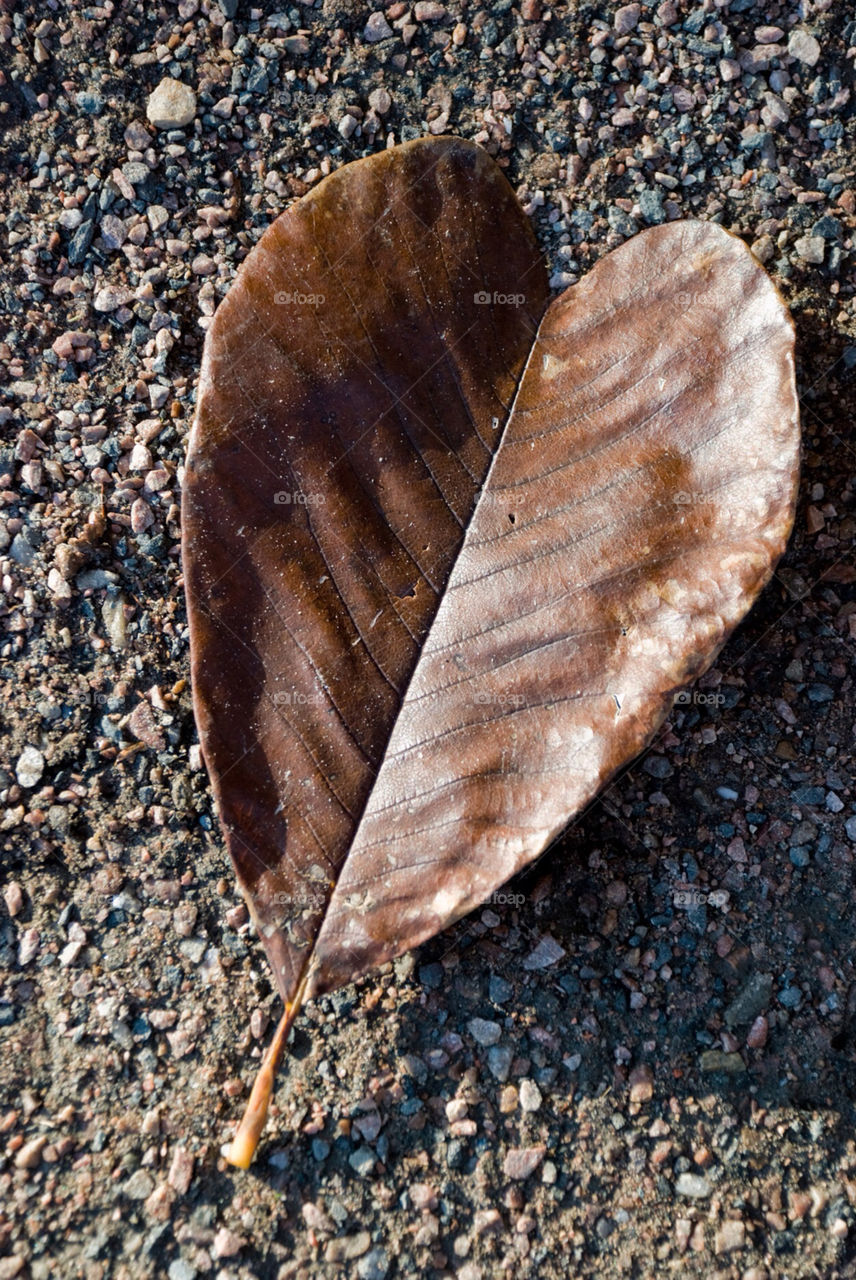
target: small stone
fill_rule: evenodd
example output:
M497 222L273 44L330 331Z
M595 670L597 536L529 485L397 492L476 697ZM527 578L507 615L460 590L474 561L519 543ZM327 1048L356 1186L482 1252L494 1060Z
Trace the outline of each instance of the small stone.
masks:
M478 1236L500 1234L503 1229L503 1219L498 1209L480 1209L475 1212L473 1219L473 1231Z
M723 1072L731 1074L739 1074L747 1069L739 1053L735 1052L724 1052L720 1050L711 1049L703 1052L700 1056L700 1069L704 1072Z
M507 1085L500 1094L499 1109L502 1114L513 1114L517 1109L519 1101L519 1095L516 1086L512 1085Z
M155 1188L154 1180L147 1170L140 1168L131 1175L123 1185L122 1190L125 1196L132 1200L139 1201L147 1200Z
M195 118L197 106L196 96L193 90L181 81L165 77L150 96L147 105L147 118L157 129L165 130L183 128Z
M160 1222L168 1221L171 1215L172 1204L175 1198L175 1192L167 1183L163 1182L157 1185L145 1202L144 1209L147 1215Z
M350 1155L348 1163L355 1173L363 1177L368 1176L373 1170L375 1166L375 1155L371 1148L365 1145L360 1147Z
M168 1174L168 1184L180 1195L186 1194L191 1184L193 1174L194 1158L186 1148L179 1146L175 1150Z
M645 758L642 765L643 770L652 777L659 780L664 780L668 778L672 775L673 771L672 765L664 756L653 754Z
M156 724L153 712L148 702L144 700L138 703L129 717L128 728L137 740L142 742L151 749L157 751L163 751L165 747L165 737L161 728Z
M783 29L777 26L765 25L755 29L754 34L755 40L760 44L774 44L780 41L784 35Z
M141 472L151 470L152 462L152 457L151 452L143 442L137 442L134 446L132 450L129 462L129 469L134 472Z
M473 1018L468 1023L468 1030L477 1043L483 1047L488 1047L496 1044L501 1036L501 1028L498 1023L480 1018Z
M635 28L639 21L641 13L641 6L637 3L632 3L621 7L615 12L613 23L614 29L618 35L627 34Z
M124 608L124 599L120 596L107 598L102 605L101 614L105 627L113 648L118 650L124 648L126 643L126 622ZM77 583L80 585L80 578Z
M745 1227L742 1221L726 1219L716 1231L714 1239L714 1253L719 1254L728 1253L742 1249L745 1244Z
M382 87L377 87L369 95L369 106L375 111L378 116L384 116L390 110L392 102L391 96L386 89Z
M132 291L123 286L113 285L106 285L94 295L93 306L96 311L107 314L114 312L131 300L133 296Z
M466 1118L468 1110L467 1102L462 1098L457 1098L449 1101L446 1105L445 1111L447 1120L451 1123Z
M381 1248L376 1248L368 1252L358 1261L356 1269L360 1280L384 1280L388 1273L390 1264L387 1252Z
M538 1167L544 1159L546 1148L543 1144L527 1148L512 1148L506 1154L503 1166L505 1176L517 1180L523 1180L530 1176Z
M124 222L116 216L108 213L102 218L100 226L101 236L105 248L112 250L120 248L126 239L126 228Z
M45 759L41 751L31 745L27 745L20 754L16 766L16 777L19 785L25 788L31 788L37 785L41 778L45 767Z
M487 1060L488 1068L493 1076L498 1082L503 1083L508 1080L514 1056L514 1052L511 1046L498 1044L488 1048Z
M14 1159L15 1167L21 1169L34 1169L41 1163L42 1153L47 1143L47 1137L41 1135L32 1139L21 1147L16 1154Z
M746 1039L747 1048L762 1048L766 1043L768 1035L768 1019L763 1015L759 1015L753 1022Z
M18 915L23 908L24 904L24 897L20 886L17 881L12 880L6 885L3 892L5 904L9 915L13 918Z
M649 1064L640 1064L631 1071L629 1079L630 1087L630 1102L641 1103L649 1101L653 1095L653 1072Z
M66 543L59 543L54 553L54 560L57 571L65 581L69 581L78 573L85 563L86 559L86 553L81 547Z
M705 1198L710 1196L713 1188L708 1179L704 1176L687 1172L679 1175L676 1181L675 1187L677 1194L690 1198Z
M365 40L369 43L377 43L392 37L394 33L382 11L376 11L369 16L363 34Z
M329 1263L339 1263L353 1260L362 1256L369 1250L371 1243L371 1237L368 1231L362 1230L355 1234L336 1238L328 1242L325 1251L325 1261Z
M640 213L645 222L650 225L656 225L665 221L666 216L663 204L663 196L660 191L652 189L646 189L639 193L638 202Z
M355 116L347 113L339 120L338 129L339 134L346 140L350 138L354 133L359 123Z
M196 1280L199 1273L196 1265L187 1259L179 1257L173 1260L170 1264L167 1270L167 1274L168 1280Z
M755 973L749 977L740 991L726 1008L724 1018L727 1026L731 1028L752 1022L770 1002L773 986L773 977L771 973Z
M788 43L788 53L799 61L808 66L814 66L820 58L821 48L818 40L803 28L796 28L791 31Z
M426 22L441 21L446 15L446 7L435 0L417 0L414 10L414 17L417 22Z
M420 1183L418 1182L411 1185L408 1192L410 1200L414 1208L418 1210L430 1210L437 1207L437 1198L433 1187L426 1183Z
M155 518L151 507L142 497L138 497L132 504L130 514L132 531L136 534L143 532L153 524Z
M522 962L523 970L534 971L550 967L564 957L565 951L551 936L545 935L539 942L535 948Z
M795 250L802 260L814 265L819 265L823 263L825 251L825 241L823 237L807 235L799 238L795 243Z
M185 902L178 905L173 912L173 927L178 936L185 938L192 936L195 927L197 916L197 906L190 902Z
M536 1083L527 1077L521 1080L519 1088L519 1095L520 1105L523 1111L533 1113L538 1111L542 1103L542 1095Z
M751 250L758 260L763 264L769 262L773 257L775 253L775 244L771 236L767 235L763 235L754 241L751 246Z
M719 71L721 79L727 83L737 80L741 74L741 68L739 63L735 59L726 59L719 60Z
M212 1254L216 1259L233 1257L238 1254L245 1242L242 1237L222 1226L217 1232L212 1243Z

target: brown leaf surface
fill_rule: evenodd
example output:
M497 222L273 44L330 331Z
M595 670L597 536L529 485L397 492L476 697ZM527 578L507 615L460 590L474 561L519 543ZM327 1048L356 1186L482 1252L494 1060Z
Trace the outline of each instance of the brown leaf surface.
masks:
M643 748L665 716L678 689L705 669L768 579L793 521L799 445L792 325L773 284L742 242L713 224L683 221L647 230L605 257L585 279L552 302L531 229L505 179L482 150L456 138L417 141L344 167L280 216L247 260L209 330L184 488L184 554L197 723L229 847L285 1001L328 991L425 939L474 907L535 856L612 774Z

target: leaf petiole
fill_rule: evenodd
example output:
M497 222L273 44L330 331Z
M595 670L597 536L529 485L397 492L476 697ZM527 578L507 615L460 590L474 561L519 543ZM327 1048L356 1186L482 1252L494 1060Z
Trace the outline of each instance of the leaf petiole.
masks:
M298 987L293 1000L285 1005L285 1009L258 1072L243 1116L237 1131L228 1149L224 1154L227 1161L235 1167L246 1170L251 1163L266 1122L269 1105L274 1090L276 1071L284 1053L290 1031L301 1005L306 983L306 974Z

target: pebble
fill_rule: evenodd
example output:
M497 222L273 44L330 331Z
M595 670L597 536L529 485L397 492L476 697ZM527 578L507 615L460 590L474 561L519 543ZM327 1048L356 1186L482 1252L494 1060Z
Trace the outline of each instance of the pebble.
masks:
M154 1179L146 1170L141 1168L135 1171L123 1185L122 1190L125 1196L131 1200L140 1201L148 1199L155 1187Z
M711 1195L713 1186L705 1176L687 1172L679 1174L675 1184L677 1194L691 1198L705 1198Z
M819 236L806 235L796 240L794 248L801 259L811 264L818 265L823 263L826 248L824 239Z
M727 1026L731 1028L752 1022L769 1005L773 988L773 974L764 972L757 972L749 977L739 992L725 1009L724 1018Z
M755 1049L761 1048L767 1043L769 1025L768 1020L764 1015L759 1015L753 1022L746 1039L747 1047Z
M42 1153L47 1144L47 1136L40 1135L27 1142L17 1151L14 1161L15 1167L21 1169L34 1169L41 1163Z
M477 1043L483 1047L487 1047L497 1044L501 1036L502 1029L498 1023L480 1018L473 1018L468 1023L468 1030Z
M813 67L819 60L821 49L819 41L803 28L793 28L788 41L788 54L809 67Z
M745 1244L745 1227L742 1221L727 1218L716 1231L714 1238L714 1252L718 1255L732 1252L742 1249Z
M245 1240L234 1232L222 1226L217 1232L212 1243L212 1253L214 1258L218 1259L235 1257L244 1246Z
M613 21L614 29L618 35L624 35L636 28L641 15L641 5L637 3L632 3L620 7L615 13Z
M8 882L4 888L3 893L5 904L10 917L14 918L20 913L24 905L24 898L22 890L18 882L13 880Z
M169 1185L177 1194L182 1195L186 1194L190 1187L192 1181L194 1165L194 1159L191 1153L183 1146L178 1146L175 1150L170 1166L167 1179Z
M546 935L539 942L535 948L522 962L523 969L529 971L536 971L551 967L565 956L565 950L551 937Z
M138 534L151 527L155 520L154 514L151 507L142 497L138 497L132 504L130 514L132 532Z
M542 1145L531 1147L509 1149L504 1159L503 1170L506 1176L515 1180L524 1180L536 1170L543 1160L546 1152L546 1147Z
M523 1111L531 1113L537 1112L542 1104L542 1094L536 1083L532 1080L528 1078L524 1078L520 1081L519 1090L519 1095L520 1105Z
M363 1230L351 1235L342 1236L328 1241L325 1250L325 1261L329 1263L339 1263L353 1260L362 1256L369 1250L371 1243L371 1237L368 1231Z
M392 37L394 33L382 11L377 11L370 14L364 29L364 39L369 43L377 43Z
M630 1089L630 1101L636 1103L648 1102L653 1096L653 1070L648 1064L640 1064L631 1071L629 1079Z
M168 130L184 128L195 118L197 107L196 95L192 89L181 81L166 76L148 98L146 113L148 119L157 129Z
M359 1175L363 1177L367 1176L373 1171L376 1161L375 1155L370 1147L363 1145L350 1155L348 1162L352 1170Z
M492 1075L498 1082L503 1083L508 1080L514 1057L514 1050L508 1045L495 1044L488 1049L487 1060L488 1068Z
M123 306L133 297L133 292L123 286L113 285L106 285L96 293L93 302L93 306L96 311L103 313L111 313Z
M739 1074L746 1070L745 1064L739 1053L711 1049L703 1052L700 1056L700 1068L702 1072L724 1072L730 1074Z
M357 1261L356 1271L361 1280L384 1280L389 1271L390 1261L388 1253L382 1248L374 1248Z
M128 728L135 738L142 742L152 750L161 751L165 749L165 737L163 731L156 723L152 709L147 701L140 701L134 709L129 718Z
M373 90L369 95L369 106L381 117L387 114L391 107L392 101L390 94L385 88L380 87Z
M39 749L32 745L27 745L22 751L16 763L15 773L19 785L25 788L31 788L37 785L41 779L45 768L45 757Z

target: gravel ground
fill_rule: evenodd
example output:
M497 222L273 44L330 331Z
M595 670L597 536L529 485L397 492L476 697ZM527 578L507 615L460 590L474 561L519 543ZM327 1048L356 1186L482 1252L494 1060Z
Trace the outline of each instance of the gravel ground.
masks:
M544 4L395 3L382 12L345 0L281 9L199 0L157 5L0 2L0 190L4 215L0 370L0 673L0 849L0 1278L114 1277L459 1277L856 1277L856 989L852 913L856 821L854 747L856 311L854 304L854 23L842 3ZM279 1005L223 852L190 711L178 534L181 469L203 333L236 268L273 216L340 163L426 133L454 132L482 143L500 162L532 218L558 290L641 226L688 215L717 220L746 239L782 288L796 323L806 452L796 534L774 581L710 674L678 704L651 751L606 791L534 868L473 917L367 980L308 1007L300 1018L265 1141L249 1174L234 1172L219 1155L240 1113Z

